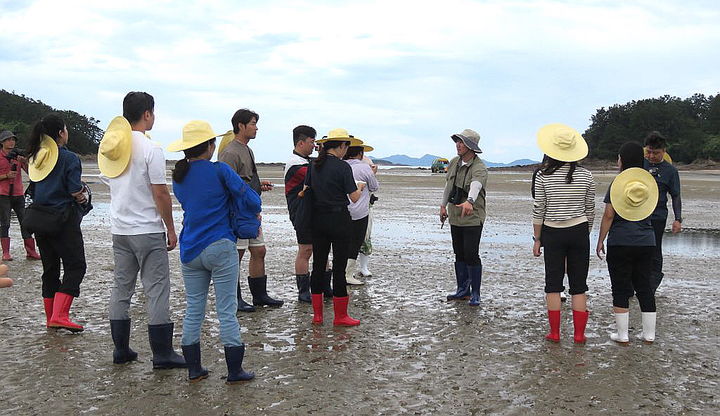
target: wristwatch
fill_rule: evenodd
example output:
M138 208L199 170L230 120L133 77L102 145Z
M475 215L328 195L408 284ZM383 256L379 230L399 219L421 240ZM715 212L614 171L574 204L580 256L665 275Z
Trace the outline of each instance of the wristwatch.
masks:
M474 204L475 200L471 197L468 197L467 200L467 202L471 203L469 204Z

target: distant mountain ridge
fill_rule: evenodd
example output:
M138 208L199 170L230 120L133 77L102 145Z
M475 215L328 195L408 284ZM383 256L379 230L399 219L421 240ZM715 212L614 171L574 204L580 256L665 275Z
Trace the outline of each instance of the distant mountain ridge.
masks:
M427 154L419 158L415 158L405 155L395 155L379 158L371 158L373 161L378 160L388 162L395 165L416 166L430 167L433 161L440 157L433 155ZM487 167L500 167L523 166L539 163L540 162L528 159L521 159L508 163L502 163L490 162L483 159Z

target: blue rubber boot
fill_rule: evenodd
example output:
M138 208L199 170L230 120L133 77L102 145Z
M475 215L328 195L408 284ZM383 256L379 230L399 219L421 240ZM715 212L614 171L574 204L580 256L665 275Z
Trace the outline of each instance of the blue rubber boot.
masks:
M208 370L201 366L201 356L200 343L189 345L183 345L182 348L183 355L188 367L189 375L189 380L192 382L196 382L208 377Z
M174 323L167 323L169 324L148 325L149 342L153 355L152 361L153 363L153 369L187 368L187 365L183 357L175 352L172 344Z
M122 364L137 360L138 354L129 347L129 343L131 324L130 318L126 320L110 320L111 335L115 348L113 352L113 364Z
M454 264L457 284L457 288L456 293L448 295L447 298L448 301L463 300L469 299L470 295L470 279L468 275L468 271L466 263L457 261Z
M480 306L480 293L482 270L482 264L477 264L479 265L467 266L467 267L471 289L471 295L469 303L470 306Z
M247 372L243 370L242 366L245 350L245 345L241 344L240 346L224 347L226 362L228 370L228 375L226 380L226 384L235 384L244 381L252 380L255 376L255 372Z

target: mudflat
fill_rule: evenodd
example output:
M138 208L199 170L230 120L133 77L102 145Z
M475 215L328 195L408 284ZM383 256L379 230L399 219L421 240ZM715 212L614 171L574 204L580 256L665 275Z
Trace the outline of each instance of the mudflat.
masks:
M95 208L83 223L88 271L70 315L86 327L80 335L45 329L41 294L41 262L24 260L17 222L11 228L13 262L9 262L14 287L0 290L0 350L3 354L0 414L169 414L173 415L292 414L507 414L514 415L537 414L713 414L720 408L719 378L720 300L718 296L720 255L720 171L682 172L685 232L665 237L665 279L657 295L658 321L657 340L649 346L633 339L640 331L640 312L636 301L631 301L631 346L618 346L607 338L614 326L606 262L590 256L588 344L573 345L570 304L563 304L561 344L547 343L542 259L532 257L530 178L529 172L491 172L487 193L488 214L480 249L484 269L480 308L471 308L464 302L445 303L445 295L454 289L449 227L439 228L438 207L445 176L415 169L382 169L379 173L381 188L374 212L372 275L364 286L351 288L351 315L363 321L359 327L334 328L327 316L323 326L311 326L311 306L298 303L293 268L296 245L284 198L281 167L261 167L261 176L279 185L263 196L263 225L268 248L266 260L269 293L286 301L283 307L238 315L247 349L244 367L257 373L256 379L241 385L224 385L226 370L212 292L202 338L203 364L211 371L209 379L189 385L186 370L152 370L143 292L140 283L131 309L132 325L131 347L140 354L138 362L113 366L107 306L113 278L113 260L108 218L108 189L97 180L97 167L87 162L83 170L93 190ZM178 352L185 304L178 249L170 253L172 282L171 305ZM616 173L598 171L597 215L591 245L594 249L604 193ZM247 257L241 267L241 282L247 301ZM174 214L179 231L183 213L177 205ZM332 317L330 302L325 312Z

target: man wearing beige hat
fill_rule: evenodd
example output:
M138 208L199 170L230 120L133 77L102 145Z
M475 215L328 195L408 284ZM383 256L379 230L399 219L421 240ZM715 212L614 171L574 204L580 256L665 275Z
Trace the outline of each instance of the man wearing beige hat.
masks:
M478 145L480 138L479 134L469 128L450 137L455 143L458 156L451 160L446 178L446 184L440 207L440 220L442 224L449 218L455 262L454 264L457 286L456 292L447 296L448 301L470 299L469 306L480 306L480 290L482 271L482 264L479 254L479 245L483 227L486 218L485 199L488 173L485 164L477 155L482 152Z
M218 148L218 160L227 164L259 195L264 191L269 191L273 189L273 184L268 181L261 181L258 174L253 152L248 145L250 140L255 139L258 130L257 123L260 115L247 109L241 109L236 111L231 119L233 129L224 136ZM248 284L253 298L252 305L247 304L242 298L240 286L238 284L238 311L251 312L255 310L254 306L264 306L279 307L283 305L283 301L270 297L267 292L267 276L265 272L265 262L266 247L261 228L260 235L256 239L238 240L238 253L241 262L246 249L250 251Z
M166 182L165 157L161 146L149 140L145 132L152 129L155 120L154 109L154 97L144 92L129 92L123 100L123 116L112 120L99 146L98 163L103 179L110 187L111 199L110 212L114 259L114 282L109 305L109 315L112 338L114 343L113 363L120 364L136 360L138 355L129 347L130 327L129 309L139 271L147 301L148 315L148 335L153 357L153 369L186 367L184 358L174 351L172 343L174 325L171 320L169 310L170 278L168 252L177 246L177 238L173 223L171 199Z

